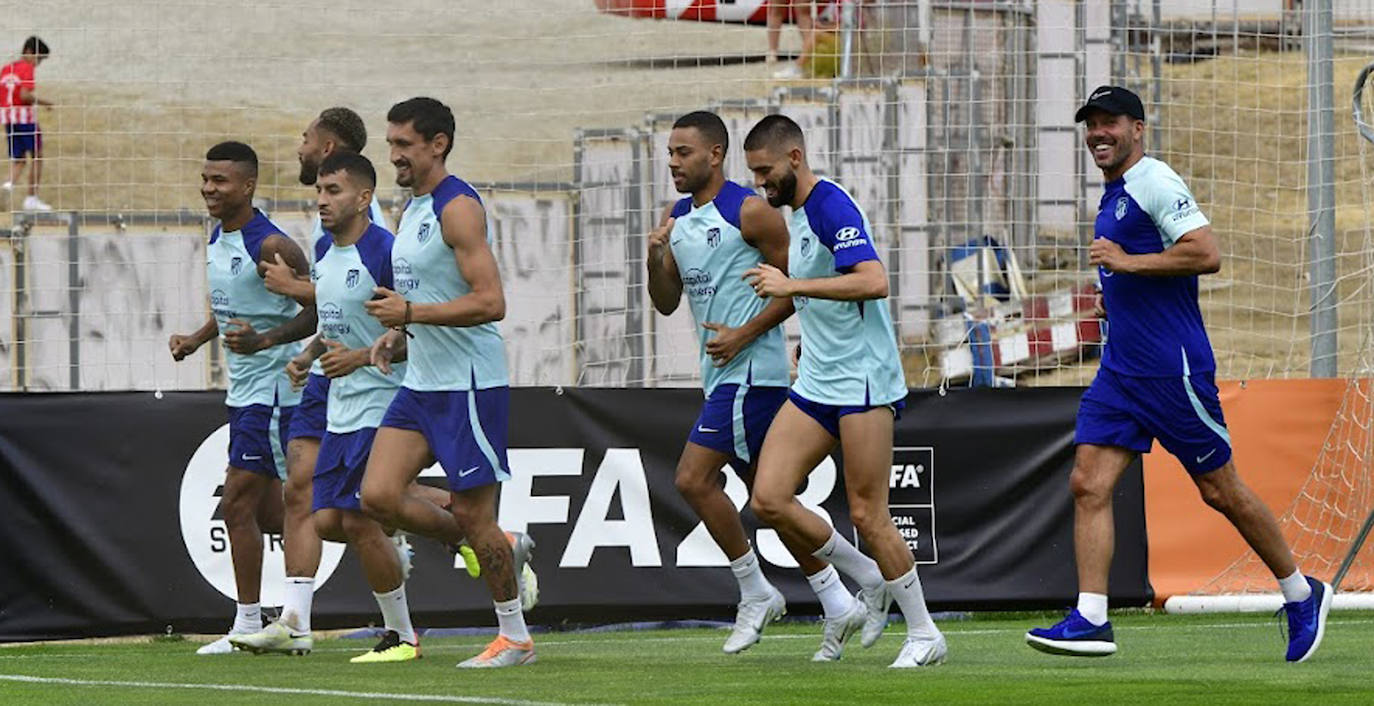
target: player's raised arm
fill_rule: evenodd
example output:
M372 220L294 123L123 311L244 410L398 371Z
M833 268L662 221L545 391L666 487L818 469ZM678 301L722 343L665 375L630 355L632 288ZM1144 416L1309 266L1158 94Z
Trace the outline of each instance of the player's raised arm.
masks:
M670 244L671 236L675 220L671 215L672 206L670 204L664 211L657 226L648 236L648 250L646 260L646 266L648 274L648 289L652 303L657 311L664 315L671 315L680 304L683 286L676 262Z
M486 222L484 208L475 198L460 197L454 199L444 207L441 219L441 227L444 240L452 249L459 271L471 288L470 292L447 302L411 304L410 323L457 327L469 327L502 320L505 315L505 301L498 267L486 238Z

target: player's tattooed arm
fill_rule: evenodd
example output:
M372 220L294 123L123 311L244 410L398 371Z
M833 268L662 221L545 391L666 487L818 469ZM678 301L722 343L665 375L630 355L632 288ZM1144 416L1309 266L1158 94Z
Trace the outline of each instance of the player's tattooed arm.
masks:
M444 240L453 250L458 269L471 288L470 292L450 301L434 303L411 303L409 323L455 327L470 327L504 319L506 306L498 267L486 237L486 218L483 206L475 198L459 197L447 203L441 215L441 228Z
M1106 238L1095 238L1090 246L1089 257L1090 264L1102 267L1112 272L1123 272L1146 276L1187 276L1216 273L1220 270L1221 260L1219 248L1211 227L1207 225L1195 229L1184 234L1171 246L1158 253L1128 254L1115 242Z
M651 300L656 310L665 316L673 313L680 304L683 286L675 259L672 253L670 241L675 219L671 217L671 205L665 208L658 225L647 237L648 252L646 258L646 265L648 272L648 288Z
M212 316L204 325L191 334L187 335L179 334L173 334L169 340L169 349L175 361L179 361L192 354L202 345L217 336L219 332L217 322Z

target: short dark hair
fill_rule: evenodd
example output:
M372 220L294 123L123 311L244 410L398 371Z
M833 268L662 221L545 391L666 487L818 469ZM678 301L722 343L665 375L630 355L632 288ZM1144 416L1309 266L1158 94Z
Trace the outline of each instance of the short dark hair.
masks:
M765 117L749 131L744 143L744 150L749 151L770 147L775 147L793 144L804 147L805 143L803 133L799 125L794 121L786 116L778 114L773 114Z
M367 134L364 122L357 113L346 107L331 107L321 112L317 119L317 129L327 131L339 141L340 147L355 152L361 152L367 143Z
M205 159L209 161L227 161L246 165L250 175L256 176L258 172L258 157L254 150L247 144L235 141L225 141L215 145L207 151Z
M341 171L352 177L360 178L368 188L376 188L376 172L371 162L364 156L355 152L340 150L336 150L329 155L321 162L318 172L320 176L331 174Z
M432 141L440 134L446 135L450 142L444 153L445 159L452 149L455 135L455 119L450 108L438 100L427 97L415 97L394 105L387 113L388 122L400 125L410 123L415 131L427 141Z
M707 111L693 111L682 116L672 125L673 129L682 128L695 128L712 144L719 144L724 152L728 152L729 142L728 131L723 121L717 114Z
M22 53L32 54L40 56L46 56L50 54L49 46L37 36L30 36L23 42Z

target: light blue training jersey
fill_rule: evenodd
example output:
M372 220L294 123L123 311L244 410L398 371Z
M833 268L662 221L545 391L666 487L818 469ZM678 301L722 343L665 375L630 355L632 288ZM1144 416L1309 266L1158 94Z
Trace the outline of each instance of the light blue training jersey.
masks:
M464 181L450 174L431 193L412 198L403 212L392 253L395 290L413 303L439 303L456 299L471 292L471 287L459 271L454 251L442 237L440 216L445 206L456 198L471 198L481 203L478 193ZM413 324L408 327L414 338L408 340L407 368L403 386L416 391L461 391L509 385L503 338L495 321L475 326L459 327Z
M275 328L296 316L300 308L293 299L267 291L257 267L263 241L271 235L287 236L256 208L253 218L238 231L223 231L221 226L216 226L207 245L207 262L211 309L222 336L229 330L229 320L237 318L245 320L259 333ZM292 389L284 367L301 348L298 341L266 349L250 355L241 355L224 348L229 377L226 406L241 407L256 404L291 406L299 403L300 393Z
M670 238L670 244L696 326L704 390L708 397L719 385L728 383L784 387L790 384L789 366L781 327L774 327L756 339L725 366L717 367L705 347L714 334L700 327L704 323L720 323L733 328L741 326L755 317L768 304L742 279L745 272L763 262L763 255L743 238L740 222L741 206L746 198L757 195L751 190L728 180L714 200L694 209L691 197L683 198L674 205L671 214L675 221Z
M332 237L326 232L318 215L314 219L310 241L313 245L316 262L323 252L327 252L329 246L332 242ZM374 193L369 211L371 222L382 227L390 233L389 227L385 218L385 214ZM318 375L325 375L318 358L312 364L310 373ZM316 281L316 274L312 263L311 280ZM324 243L323 250L320 243Z
M373 288L379 286L391 288L393 283L391 257L394 235L374 222L354 245L338 246L328 234L317 244L316 283L316 298L321 334L326 341L337 341L350 349L367 348L386 331L385 327L367 312L364 305L373 297ZM341 434L378 426L402 379L404 366L403 362L393 367L390 377L374 366L365 366L348 375L330 381L327 407L327 432Z
M793 390L804 398L819 403L844 406L885 405L906 398L907 391L887 298L863 301L841 301L794 296L794 302L802 327L802 353ZM790 216L789 275L796 280L840 276L860 262L880 259L874 247L870 223L852 197L839 185L824 178L817 183L803 205Z

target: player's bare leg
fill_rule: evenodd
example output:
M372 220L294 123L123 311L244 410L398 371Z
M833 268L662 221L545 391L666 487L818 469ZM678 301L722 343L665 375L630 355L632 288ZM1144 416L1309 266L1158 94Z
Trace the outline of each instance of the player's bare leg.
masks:
M271 485L271 479L258 473L231 467L227 472L223 495L223 514L230 542L231 558L234 570L238 600L240 604L259 604L263 546L262 541L263 530L258 521L258 507Z
M482 568L482 573L494 602L499 628L498 636L482 653L459 664L462 668L487 668L531 664L536 660L532 640L524 621L516 574L515 560L510 541L496 521L496 501L499 485L491 484L455 493L452 508L453 516L477 555Z
M288 441L287 454L288 475L284 488L284 547L286 576L291 577L315 577L321 560L322 544L311 515L312 495L312 482L320 441L310 437L299 437Z
M898 604L907 624L907 639L892 667L905 668L933 665L942 662L947 651L945 640L929 615L911 551L892 522L889 510L889 471L891 467L894 413L886 407L877 407L864 412L842 416L839 420L846 489L851 520L880 570L885 581L886 593Z
M404 571L391 540L376 521L358 512L340 512L342 528L348 539L348 543L358 554L366 580L372 590L382 612L386 629L380 642L370 651L349 660L354 663L389 662L408 661L419 657L418 638L412 625L405 595Z
M1134 458L1135 452L1120 447L1090 444L1078 444L1070 484L1074 500L1074 540L1079 586L1078 605L1064 620L1052 627L1033 629L1026 634L1027 643L1033 648L1052 654L1079 656L1107 656L1115 653L1117 648L1108 617L1108 578L1114 550L1114 522L1112 501L1114 490L1121 476Z
M1283 578L1297 573L1298 567L1276 519L1268 507L1239 477L1233 462L1228 463L1217 470L1192 477L1204 501L1227 518L1276 577Z
M362 483L361 499L364 512L384 525L456 545L463 541L464 535L453 514L428 500L408 492L411 485L422 469L433 463L428 444L421 432L381 426L377 432Z
M235 621L228 634L197 649L197 655L217 655L232 653L236 647L230 641L235 638L256 633L262 629L260 594L262 559L262 534L265 530L258 518L273 506L267 496L277 490L276 507L280 507L280 486L266 476L242 469L230 467L227 471L221 499L221 508L230 542L230 557L235 576L237 600Z
M1110 566L1114 552L1114 522L1112 501L1114 490L1121 476L1135 456L1134 452L1118 447L1081 444L1076 448L1075 463L1069 482L1074 499L1074 537L1080 594L1085 593L1101 596L1101 614L1099 620L1095 609L1090 609L1089 621L1099 624L1105 622L1106 600Z

